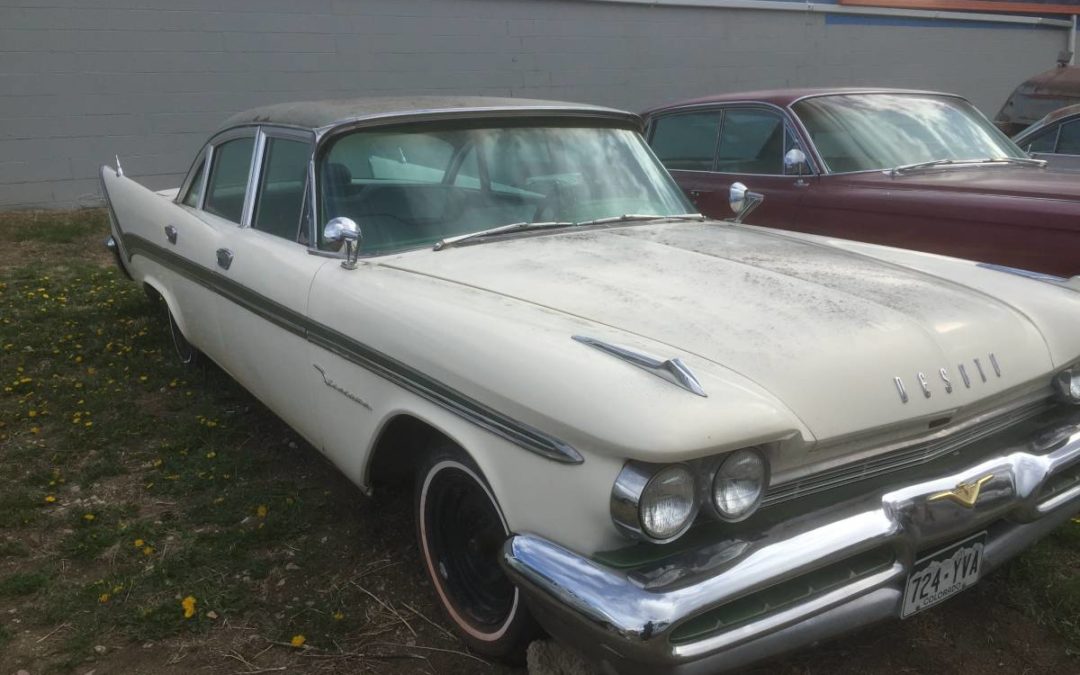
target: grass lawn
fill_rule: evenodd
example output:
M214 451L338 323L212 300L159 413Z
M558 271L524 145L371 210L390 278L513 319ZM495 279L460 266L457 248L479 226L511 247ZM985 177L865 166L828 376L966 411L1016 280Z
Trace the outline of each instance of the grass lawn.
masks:
M108 227L102 211L0 214L0 639L0 673L86 673L253 672L508 673L520 671L488 664L467 653L440 620L417 561L408 494L367 499L271 413L214 366L188 370L174 362L162 310L112 266L100 244ZM1066 652L1080 653L1080 526L1073 522L948 606L905 624L909 643L931 634L954 612L1016 618L1017 628L1053 666L1076 662ZM880 648L826 648L773 664L771 672L876 672L873 663L911 667L911 646L897 643L893 628L850 639L844 645L885 644ZM1020 647L1010 647L1008 664L1039 663Z

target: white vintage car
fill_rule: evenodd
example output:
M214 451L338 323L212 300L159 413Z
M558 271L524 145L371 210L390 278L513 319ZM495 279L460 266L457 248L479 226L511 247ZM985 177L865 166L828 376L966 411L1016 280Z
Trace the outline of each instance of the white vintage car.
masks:
M275 411L366 491L401 478L414 481L418 547L442 608L470 646L490 656L517 655L539 626L582 650L609 672L714 672L742 665L883 619L911 616L959 592L1080 510L1080 280L1063 280L929 254L704 219L693 210L639 136L640 120L630 113L582 105L499 99L375 99L271 105L234 116L202 147L180 189L156 194L107 166L101 176L113 223L109 244L126 273L166 303L178 355L187 362L204 353ZM751 207L755 194L732 195Z

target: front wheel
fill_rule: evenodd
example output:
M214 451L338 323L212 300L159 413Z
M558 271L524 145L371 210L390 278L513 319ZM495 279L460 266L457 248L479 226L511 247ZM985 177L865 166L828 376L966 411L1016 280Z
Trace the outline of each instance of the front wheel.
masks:
M445 449L431 454L418 473L415 506L419 543L424 565L443 609L458 633L473 650L495 658L520 661L529 643L538 633L538 627L523 603L519 591L506 576L499 564L501 548L510 532L493 494L477 468L469 458L455 449Z

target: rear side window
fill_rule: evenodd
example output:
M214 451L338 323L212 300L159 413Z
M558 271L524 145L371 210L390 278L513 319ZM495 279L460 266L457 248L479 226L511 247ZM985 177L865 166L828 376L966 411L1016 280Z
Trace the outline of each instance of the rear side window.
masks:
M182 201L183 204L192 207L197 207L198 203L203 191L205 174L204 170L205 166L205 156L198 163L194 170L185 195Z
M1053 153L1055 149L1055 142L1057 139L1057 129L1051 129L1040 134L1025 144L1024 150L1030 153Z
M266 142L265 159L257 195L252 223L253 228L293 241L297 240L300 220L303 209L307 171L313 147L306 141L269 137Z
M254 137L245 137L228 141L215 147L208 188L204 206L206 211L236 223L241 221L254 141Z
M1080 120L1075 120L1062 125L1058 139L1057 150L1057 154L1063 154L1080 155Z
M722 112L717 111L676 115L663 117L656 120L651 140L653 150L664 165L670 170L687 170L708 171L712 170Z
M726 115L721 130L716 170L720 172L775 175L784 174L783 161L785 138L785 127L780 116L771 112L760 110L729 110Z

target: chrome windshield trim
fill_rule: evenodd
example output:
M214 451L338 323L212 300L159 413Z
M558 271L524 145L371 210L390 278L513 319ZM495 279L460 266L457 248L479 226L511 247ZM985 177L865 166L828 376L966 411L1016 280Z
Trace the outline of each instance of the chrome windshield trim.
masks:
M573 335L572 339L586 345L613 356L699 396L708 397L699 381L689 367L678 358L664 359L582 335Z

